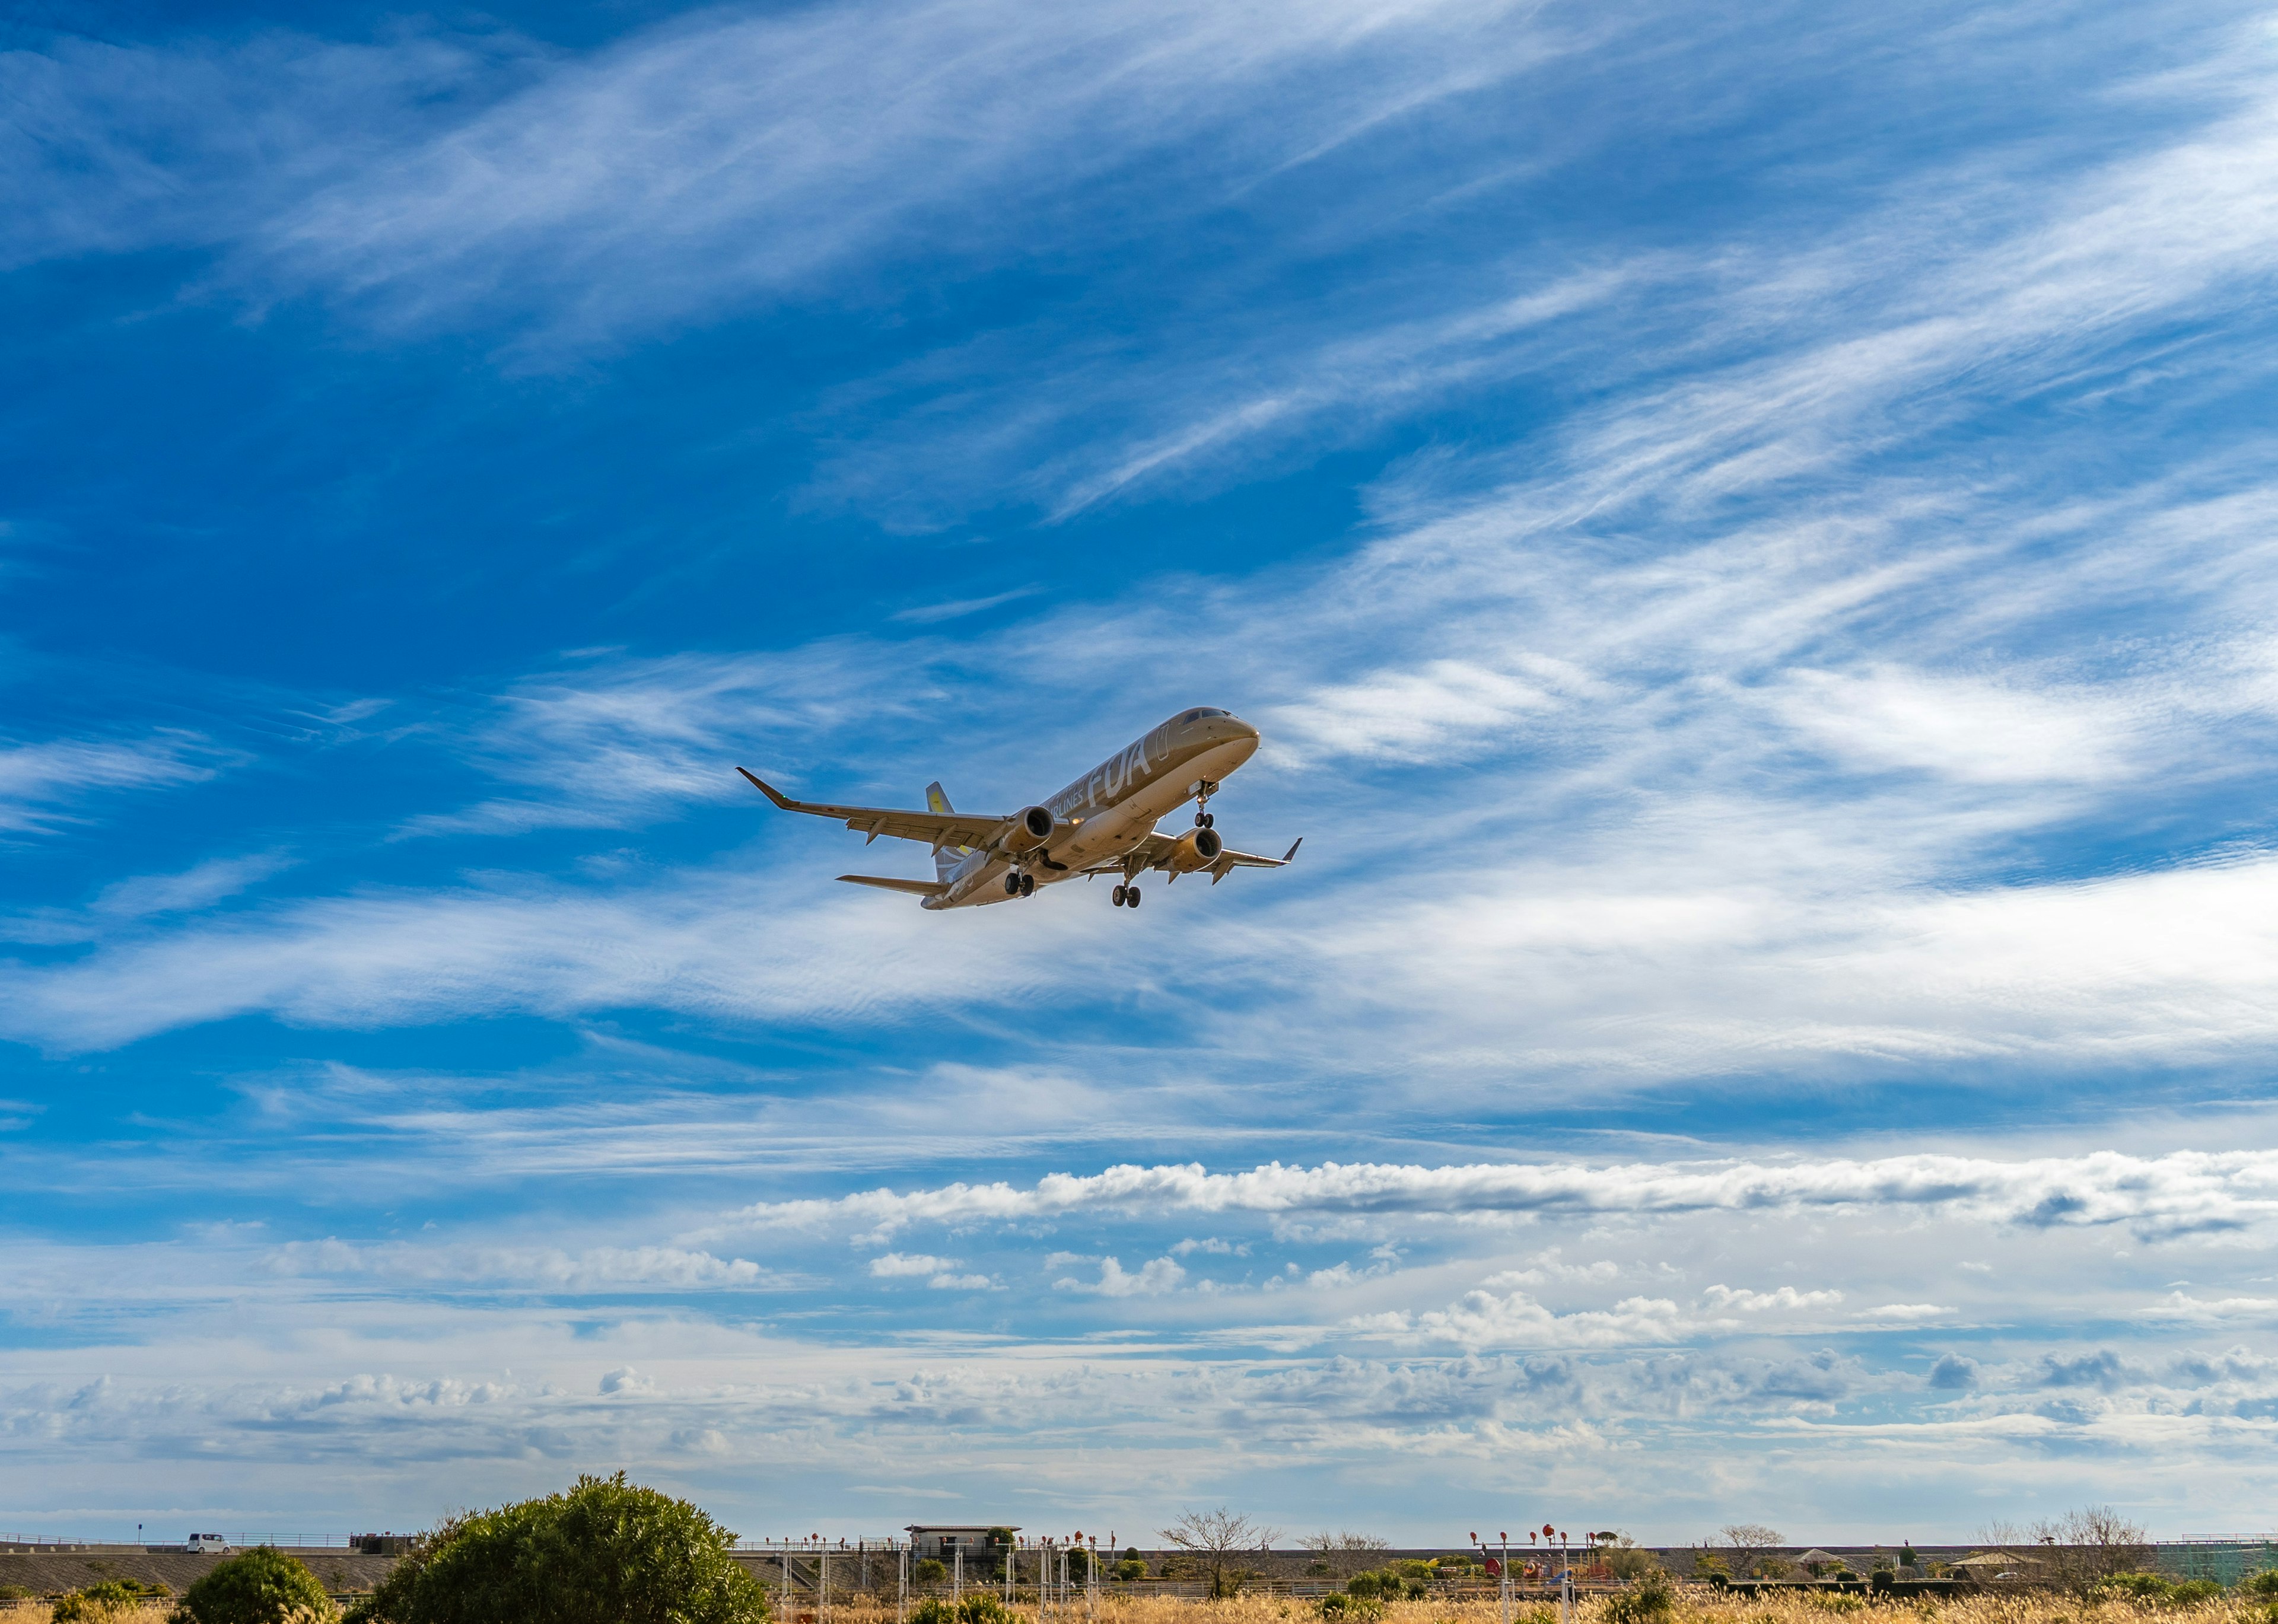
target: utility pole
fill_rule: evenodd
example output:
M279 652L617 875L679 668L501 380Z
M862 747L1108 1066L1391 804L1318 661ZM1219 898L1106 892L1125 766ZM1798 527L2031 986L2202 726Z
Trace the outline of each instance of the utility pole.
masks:
M952 1604L956 1604L961 1597L962 1544L953 1546Z
M828 1570L829 1551L827 1546L820 1552L818 1574L818 1624L824 1624L828 1617Z
M898 1550L898 1624L906 1624L907 1604L910 1573L911 1546L905 1541Z

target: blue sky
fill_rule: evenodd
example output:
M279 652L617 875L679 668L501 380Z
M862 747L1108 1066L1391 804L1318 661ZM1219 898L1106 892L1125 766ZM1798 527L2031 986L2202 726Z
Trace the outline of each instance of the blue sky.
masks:
M6 381L0 396L0 829L10 880L0 951L1 1525L77 1531L400 1528L615 1466L699 1499L745 1535L876 1532L923 1516L1144 1533L1193 1503L1421 1542L1548 1521L1684 1541L1742 1519L1816 1538L1946 1538L2097 1499L2172 1535L2261 1529L2277 1426L2278 918L2278 471L2271 454L2278 225L2278 28L2246 5L1515 6L1446 0L1043 7L855 2L830 8L37 7L0 30ZM760 804L735 764L829 798L1016 806L1191 703L1255 721L1266 746L1217 805L1229 838L1301 862L1114 911L1097 887L946 918L830 877L925 864Z

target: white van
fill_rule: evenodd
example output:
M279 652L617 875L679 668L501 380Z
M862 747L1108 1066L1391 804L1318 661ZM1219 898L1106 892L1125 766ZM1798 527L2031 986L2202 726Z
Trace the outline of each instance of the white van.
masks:
M184 1549L191 1552L226 1552L230 1548L225 1536L219 1534L191 1534L187 1537Z

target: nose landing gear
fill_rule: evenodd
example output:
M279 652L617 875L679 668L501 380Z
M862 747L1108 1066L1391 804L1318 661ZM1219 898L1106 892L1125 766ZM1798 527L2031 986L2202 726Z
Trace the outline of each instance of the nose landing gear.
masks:
M1193 820L1196 828L1214 827L1214 816L1207 812L1208 800L1219 786L1214 781L1203 781L1198 789L1196 797L1196 811Z

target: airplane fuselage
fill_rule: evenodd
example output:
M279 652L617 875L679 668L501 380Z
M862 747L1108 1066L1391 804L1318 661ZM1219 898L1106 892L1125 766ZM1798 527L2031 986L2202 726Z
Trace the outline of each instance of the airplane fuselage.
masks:
M1052 884L1134 852L1145 842L1160 819L1223 780L1253 756L1259 743L1257 728L1222 710L1198 706L1166 721L1040 804L1052 814L1054 833L1044 845L1015 859L991 850L974 850L943 876L947 891L921 903L933 911L1009 901L1004 878L1015 869L1033 875L1038 884Z

